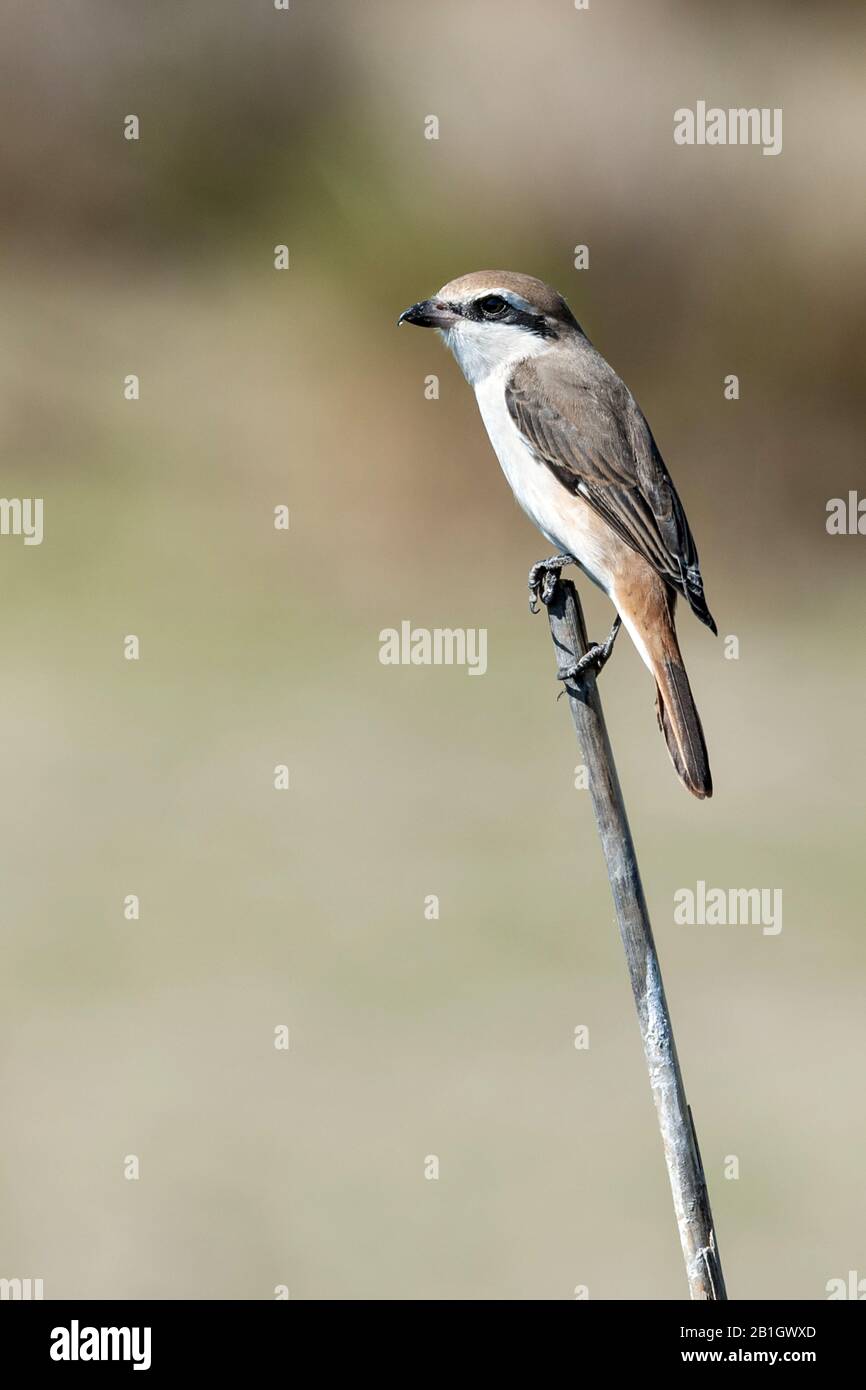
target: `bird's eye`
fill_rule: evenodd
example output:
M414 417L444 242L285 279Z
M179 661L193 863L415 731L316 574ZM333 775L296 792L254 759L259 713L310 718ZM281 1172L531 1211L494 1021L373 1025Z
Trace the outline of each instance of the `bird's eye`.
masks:
M502 317L509 307L507 303L501 296L495 295L488 295L478 301L479 307L483 316L489 319L494 319Z

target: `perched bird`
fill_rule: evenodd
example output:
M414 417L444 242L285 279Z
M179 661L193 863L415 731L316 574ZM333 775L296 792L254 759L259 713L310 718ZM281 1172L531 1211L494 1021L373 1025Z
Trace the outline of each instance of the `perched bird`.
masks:
M587 338L562 296L542 281L519 273L483 270L448 282L433 298L412 305L397 320L439 330L474 391L492 446L519 504L559 553L530 570L531 607L551 599L561 567L572 562L608 594L618 614L609 638L563 675L567 679L591 662L599 670L610 654L621 620L656 682L658 719L675 769L688 790L701 799L712 795L712 782L704 736L678 643L673 616L677 595L683 596L697 617L715 633L717 629L706 603L696 546L683 509L648 424L627 386Z

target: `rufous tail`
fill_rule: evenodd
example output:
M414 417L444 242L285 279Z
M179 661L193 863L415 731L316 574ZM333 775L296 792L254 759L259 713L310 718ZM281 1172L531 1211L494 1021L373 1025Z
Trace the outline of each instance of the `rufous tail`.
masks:
M713 787L705 739L685 669L680 660L672 653L663 655L654 665L657 684L657 709L659 726L663 732L673 764L682 782L692 794L701 799L712 796Z

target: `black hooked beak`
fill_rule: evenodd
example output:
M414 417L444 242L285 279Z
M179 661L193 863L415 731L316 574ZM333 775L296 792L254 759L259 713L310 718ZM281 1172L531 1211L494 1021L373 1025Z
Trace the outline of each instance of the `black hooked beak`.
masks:
M408 322L417 326L444 329L452 325L458 317L453 307L440 300L432 299L416 303L405 310L398 319L398 326L404 322Z

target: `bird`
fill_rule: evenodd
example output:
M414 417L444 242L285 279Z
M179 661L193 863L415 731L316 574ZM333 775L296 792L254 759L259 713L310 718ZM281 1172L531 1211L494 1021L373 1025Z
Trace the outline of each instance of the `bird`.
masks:
M681 502L646 419L629 388L591 342L562 296L546 282L518 272L478 271L449 281L431 298L412 304L397 321L438 330L474 392L490 442L518 503L558 553L532 567L529 577L531 610L550 603L563 566L573 563L610 597L617 615L606 643L596 644L560 678L570 679L591 664L598 673L610 656L620 625L624 625L656 684L657 717L675 770L685 787L699 800L712 796L713 785L705 739L674 627L676 600L683 597L696 617L716 634L718 630L706 602L697 548Z

